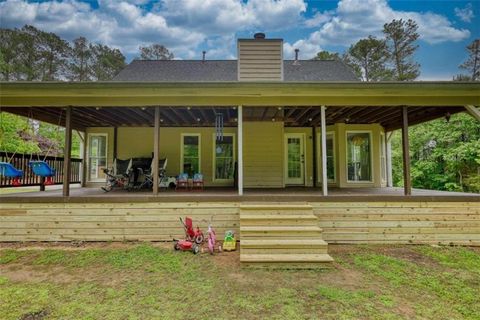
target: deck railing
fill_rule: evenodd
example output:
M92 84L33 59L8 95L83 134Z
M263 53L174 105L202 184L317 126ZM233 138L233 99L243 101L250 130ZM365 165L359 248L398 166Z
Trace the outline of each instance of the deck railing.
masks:
M53 180L55 184L62 184L63 180L63 171L64 157L59 157L47 156L47 157L28 154L15 154L2 152L0 155L0 162L8 162L10 159L10 163L16 168L23 171L23 175L20 181L22 186L41 186L43 181L41 177L34 174L28 165L30 161L43 160L49 164L48 165L56 170L56 173ZM71 159L71 172L70 179L71 183L81 183L81 169L83 165L83 159ZM0 188L11 187L12 185L12 179L0 175Z

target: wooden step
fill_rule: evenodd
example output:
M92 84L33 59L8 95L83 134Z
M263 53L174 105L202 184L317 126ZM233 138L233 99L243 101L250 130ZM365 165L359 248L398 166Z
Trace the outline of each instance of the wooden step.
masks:
M313 210L313 206L306 204L294 204L274 203L268 204L242 204L238 207L242 210L301 210Z
M321 239L270 239L250 240L246 239L241 242L242 248L303 248L322 248L328 246L327 242Z
M244 263L283 263L281 264L290 263L326 263L333 262L333 258L328 254L240 254L240 262Z
M320 239L270 239L256 239L252 240L244 239L241 244L241 254L312 254L324 254L328 253L328 244L324 241Z
M240 234L241 240L248 238L257 237L261 238L264 237L276 237L280 238L285 237L294 237L298 238L313 237L321 237L322 229L316 226L245 226L241 225L240 230Z
M317 217L312 214L301 215L287 214L284 215L280 214L242 214L240 217L240 221L242 225L248 226L261 225L267 226L280 225L286 225L307 226L309 225L318 226L319 221Z

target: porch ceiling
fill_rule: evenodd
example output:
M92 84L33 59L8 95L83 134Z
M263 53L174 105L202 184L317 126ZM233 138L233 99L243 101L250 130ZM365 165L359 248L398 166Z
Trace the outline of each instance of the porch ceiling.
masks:
M85 82L79 83L57 82L0 82L0 104L1 110L56 124L60 123L64 125L64 114L61 107L74 106L73 111L72 124L74 129L81 130L93 126L153 126L153 106L161 106L161 126L213 126L215 121L215 113L223 113L225 126L236 126L236 110L234 106L244 105L244 121L284 121L286 126L300 127L320 125L320 105L327 105L327 124L342 122L349 123L380 123L390 131L401 127L401 106L405 105L410 106L409 111L410 124L414 124L451 114L463 111L465 105L480 105L480 83L466 82L385 82L369 83L363 82L262 82L258 83L244 82L180 83L150 82Z
M154 126L154 107L137 108L129 107L94 108L90 107L73 107L72 127L77 130L84 131L86 127L123 127ZM162 107L161 112L161 127L213 127L215 123L215 115L220 112L223 116L225 127L237 127L237 111L235 107ZM401 107L358 107L353 106L335 107L326 106L326 125L337 123L364 124L379 123L388 130L394 130L401 127ZM320 125L320 107L290 107L244 107L244 121L283 121L287 127L311 127ZM2 111L8 112L55 124L65 125L65 113L62 108L54 107L2 107ZM415 124L444 116L448 113L452 114L465 111L464 107L409 107L409 124Z

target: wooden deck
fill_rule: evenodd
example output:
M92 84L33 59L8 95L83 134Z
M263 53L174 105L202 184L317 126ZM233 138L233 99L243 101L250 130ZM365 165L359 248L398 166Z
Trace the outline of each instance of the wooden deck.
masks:
M158 196L153 196L150 191L144 191L128 192L124 190L116 190L106 193L98 187L83 188L72 184L70 198L63 198L61 186L49 186L45 192L38 191L38 187L0 189L0 202L9 203L22 201L31 202L83 202L91 200L105 202L141 202L148 201L171 202L194 201L202 202L217 201L266 201L270 202L311 201L409 201L427 200L432 201L480 201L480 194L414 189L411 196L403 196L403 188L345 188L341 189L335 188L329 189L329 196L322 196L321 189L313 188L291 187L280 189L246 189L243 196L238 196L236 189L232 188L207 188L203 191L186 191L162 190Z

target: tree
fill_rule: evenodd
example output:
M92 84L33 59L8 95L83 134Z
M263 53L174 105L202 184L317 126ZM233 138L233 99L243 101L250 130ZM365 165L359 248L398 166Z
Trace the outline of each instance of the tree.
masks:
M351 45L344 58L349 65L353 67L359 77L366 81L379 81L392 79L393 75L392 70L388 69L387 65L389 58L389 54L387 48L386 41L377 39L375 37L369 36L368 38L359 40L355 45Z
M476 39L466 47L469 55L466 61L459 66L461 68L467 70L470 74L470 81L476 81L480 80L480 39Z
M140 59L143 60L171 60L174 58L174 54L171 52L164 46L160 44L151 44L153 45L145 46L141 46L139 47L140 53Z
M391 23L386 23L384 26L383 32L386 38L387 47L393 63L395 75L395 79L399 81L408 81L416 79L420 73L420 65L413 61L413 56L418 47L415 43L419 37L417 23L410 19L406 21L402 19L398 20L393 19Z
M113 49L105 45L99 44L94 44L89 46L92 53L92 60L93 60L91 68L92 74L95 80L104 81L111 80L119 72L125 67L125 58L123 54L117 49Z
M75 81L87 81L92 80L91 77L92 72L91 69L91 62L92 54L90 46L88 40L84 37L80 37L76 39L75 38L70 58L69 71L69 79Z
M311 60L334 60L341 61L342 59L339 54L340 53L335 52L331 52L327 51L324 50L317 53L317 55Z
M455 77L454 75L452 81L472 81L470 76L463 74L457 74Z
M41 80L46 81L60 80L66 77L65 76L69 56L71 51L69 43L53 33L39 32L37 36L38 48L38 53L40 58Z
M21 44L18 29L5 29L1 28L0 31L0 47L1 61L0 70L1 80L8 81L13 80L17 80L15 76L16 71L20 68L21 64L19 60L18 53L19 53Z

